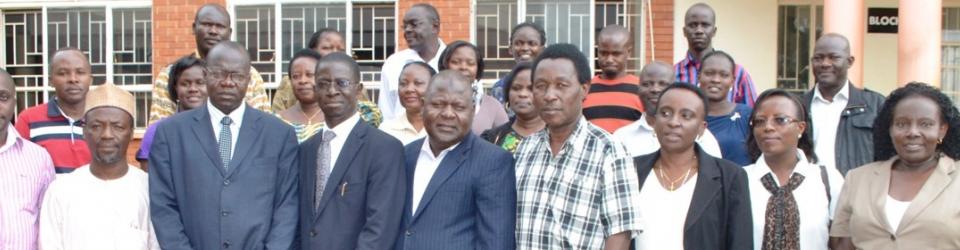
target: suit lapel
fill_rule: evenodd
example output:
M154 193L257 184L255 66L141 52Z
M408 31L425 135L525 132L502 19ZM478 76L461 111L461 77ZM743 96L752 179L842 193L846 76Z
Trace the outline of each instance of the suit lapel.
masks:
M306 197L307 204L300 204L309 208L310 213L314 211L315 195L316 190L317 154L322 133L318 133L305 141L300 146L299 152L301 173L300 179L301 181L301 195ZM313 217L317 218L318 213L313 213Z
M191 126L198 143L210 160L212 164L208 165L215 167L222 176L226 175L219 153L219 147L217 144L217 140L213 133L213 128L210 119L209 111L204 104L192 114L194 119L195 124Z
M923 211L937 198L939 197L952 181L951 176L955 168L951 159L945 156L941 156L937 167L922 187L905 212L902 218L901 224L902 226L898 227L898 231L902 231Z
M365 137L370 127L359 119L346 139L346 142L338 157L337 162L334 163L332 171L325 185L323 194L320 203L320 207L317 214L321 214L328 203L332 196L336 195L339 190L338 188L345 174L352 165L352 161L356 158L360 150L365 143Z
M895 159L892 159L885 162L881 168L875 168L873 172L873 176L871 179L877 181L871 181L869 185L869 193L867 197L878 197L872 200L870 206L870 212L873 218L877 218L878 222L890 233L893 234L892 227L888 222L887 216L885 212L885 204L888 196L889 184L891 173L891 167Z
M246 109L240 129L233 156L229 163L228 176L236 172L243 162L250 154L251 149L255 146L261 146L254 143L259 141L259 137L262 133L262 125L261 121L262 115L253 109L245 105L241 107Z
M419 139L405 146L405 173L407 189L405 190L412 190L414 170L418 160L420 149L426 141L425 139ZM414 205L412 205L412 191L407 191L405 197L403 219L402 225L408 225L412 219L412 215L414 211Z
M453 175L463 164L467 157L467 155L471 149L475 135L468 133L467 135L456 148L449 152L443 159L431 178L418 204L412 204L412 207L416 207L414 216L411 220L411 223L415 222L425 207L429 205L433 197L447 179ZM425 140L424 143L430 143Z
M701 216L710 205L723 187L721 183L721 177L719 169L719 163L707 154L698 146L696 146L699 168L697 181L694 190L689 210L685 222L684 231L688 230Z

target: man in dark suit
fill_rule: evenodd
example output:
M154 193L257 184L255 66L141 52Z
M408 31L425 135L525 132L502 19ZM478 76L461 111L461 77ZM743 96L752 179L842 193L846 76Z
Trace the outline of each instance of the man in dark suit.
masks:
M225 41L212 48L208 54L204 70L209 98L206 106L180 113L165 120L158 126L150 154L149 183L151 216L160 246L165 249L290 249L295 239L298 215L296 153L297 142L293 128L272 116L242 103L250 75L250 60L244 48L235 42Z
M359 81L359 66L351 57L341 52L336 52L323 57L317 64L315 90L327 127L303 143L299 148L300 170L300 243L302 249L369 249L376 250L389 249L398 235L403 202L407 186L403 173L403 163L402 144L391 136L361 121L357 108L357 92L364 90Z
M403 235L399 236L395 249L427 250L432 249L515 249L516 189L512 155L500 148L481 139L472 133L470 128L474 114L475 106L470 80L455 71L448 70L440 73L432 79L427 91L424 108L422 113L428 137L413 142L405 147L407 181L410 188L403 211Z

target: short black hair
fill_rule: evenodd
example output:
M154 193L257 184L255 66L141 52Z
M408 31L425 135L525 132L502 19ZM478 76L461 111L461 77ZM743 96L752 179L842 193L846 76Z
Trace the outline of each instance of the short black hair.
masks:
M192 67L198 66L202 68L204 65L202 60L197 58L192 55L188 55L180 58L171 65L168 79L167 88L169 95L168 95L170 99L173 103L177 103L178 97L176 90L176 86L182 73L186 70Z
M343 34L338 31L338 30L331 28L323 28L313 33L307 45L307 48L312 49L316 49L316 48L319 44L320 40L325 33L332 33L344 38Z
M519 73L526 70L532 70L533 64L526 62L516 64L508 75L504 79L503 88L504 97L509 104L509 96L510 90L514 81Z
M663 90L660 94L658 98L658 106L663 103L662 99L665 94L672 90L686 90L695 93L703 105L704 112L702 116L705 121L707 116L708 110L708 102L706 96L701 89L687 82L675 82ZM657 106L656 109L660 109Z
M476 72L475 80L480 80L482 77L484 69L484 59L482 54L478 47L468 42L460 40L457 40L447 45L446 49L442 53L439 58L439 71L449 69L449 62L450 58L454 52L458 49L462 47L469 47L474 51L477 62L476 61L477 68Z
M289 61L289 64L287 74L290 75L292 74L293 65L294 63L297 59L306 58L311 58L315 60L319 63L322 57L319 53L313 50L309 49L302 49L298 51L297 51Z
M432 20L434 24L439 25L440 23L440 16L437 9L433 6L427 3L419 3L411 6L410 9L417 8L424 8L428 13L428 18Z
M51 70L50 74L54 73L52 71L53 68L54 58L61 53L67 52L70 51L74 51L80 54L87 63L89 65L92 67L91 62L90 64L89 59L85 53L81 50L79 48L73 47L67 46L69 47L64 47L60 48L56 51L51 54L50 55L49 65L48 65Z
M765 100L778 96L787 98L793 103L796 108L795 113L799 116L795 118L809 125L801 133L801 137L799 138L797 147L803 152L809 162L815 163L819 161L815 153L812 135L812 121L806 108L797 96L783 89L776 88L767 90L761 93L755 103L754 109L749 118L749 122L750 131L747 136L747 142L748 154L755 163L762 153L755 137L753 133L754 125L752 121L756 118L757 110Z
M874 161L885 161L898 154L896 153L889 130L890 131L894 114L894 110L900 101L909 97L919 96L927 98L935 102L939 106L942 122L949 127L941 144L937 146L939 151L954 159L960 159L960 113L949 97L939 90L924 83L916 82L911 82L906 85L893 91L887 98L879 112L877 117L874 122L873 132L874 156Z
M735 61L732 56L725 52L720 50L714 50L704 55L702 59L700 61L698 68L697 67L698 72L702 72L703 62L704 62L709 58L716 56L719 56L724 58L728 60L731 64L731 72L736 75L736 68L737 66Z
M540 42L541 46L546 46L546 34L544 29L539 25L533 22L527 21L516 25L512 29L510 34L510 38L511 44L514 37L518 30L528 27L533 29L539 34Z
M545 59L566 59L571 61L574 65L577 76L577 80L582 84L588 84L592 76L590 67L588 61L585 56L581 53L579 48L571 44L563 43L559 43L548 46L535 60L533 66L533 72L531 72L531 78L535 79L535 72L541 61Z
M402 79L402 74L408 67L413 66L419 66L424 68L428 71L431 78L438 73L437 72L437 71L431 67L428 63L421 61L413 61L406 63L402 68L400 72L401 72L401 76L400 76Z
M323 57L318 61L317 66L317 72L319 72L319 67L324 63L330 63L332 62L343 63L347 65L351 68L352 74L356 83L360 83L360 70L359 66L355 60L351 56L346 54L343 52L335 52ZM319 75L316 76L319 77Z

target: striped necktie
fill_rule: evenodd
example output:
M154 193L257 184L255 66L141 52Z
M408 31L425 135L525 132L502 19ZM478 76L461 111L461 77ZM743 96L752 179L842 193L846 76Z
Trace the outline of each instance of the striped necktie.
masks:
M321 140L321 145L318 150L316 177L315 196L314 206L315 212L319 212L319 207L322 196L332 168L331 142L337 135L331 130L324 129Z

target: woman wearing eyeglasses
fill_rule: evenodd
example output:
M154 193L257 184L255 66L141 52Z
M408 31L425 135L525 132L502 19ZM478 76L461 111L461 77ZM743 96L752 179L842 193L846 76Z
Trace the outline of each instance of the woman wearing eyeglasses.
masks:
M755 109L749 119L750 131L747 140L748 150L755 163L743 168L747 172L752 208L754 249L801 249L805 250L828 249L830 219L836 205L837 197L843 184L843 176L834 168L829 168L816 164L817 160L808 126L808 114L799 100L788 92L780 89L771 89L762 93L755 103Z

